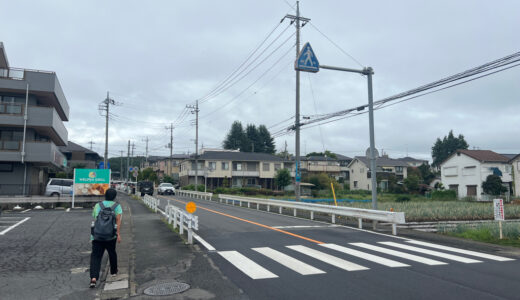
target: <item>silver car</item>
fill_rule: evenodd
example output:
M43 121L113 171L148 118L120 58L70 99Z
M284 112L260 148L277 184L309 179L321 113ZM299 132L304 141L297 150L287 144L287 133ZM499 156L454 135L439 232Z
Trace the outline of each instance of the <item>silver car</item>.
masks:
M46 187L45 194L45 196L68 196L72 195L73 181L72 179L52 178L50 178L48 183Z
M158 194L168 194L172 195L175 194L175 190L174 186L170 183L162 183L157 187Z

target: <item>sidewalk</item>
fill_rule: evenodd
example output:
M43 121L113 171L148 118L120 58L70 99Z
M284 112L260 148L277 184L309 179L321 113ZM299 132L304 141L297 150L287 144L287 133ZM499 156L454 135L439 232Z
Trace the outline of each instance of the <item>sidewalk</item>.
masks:
M143 294L146 288L153 288L159 284L164 284L163 287L178 283L186 283L191 287L187 290L177 294L170 294L167 299L247 299L235 285L223 277L221 273L213 267L213 264L205 253L206 249L200 249L198 245L186 245L178 234L170 230L166 223L161 220L161 214L156 214L151 211L140 201L119 193L118 200L123 206L123 217L121 229L122 242L117 245L119 275L115 278L101 278L104 283L100 295L101 299L127 298L138 299L152 299L157 297ZM169 292L162 289L156 288L155 291L162 292Z

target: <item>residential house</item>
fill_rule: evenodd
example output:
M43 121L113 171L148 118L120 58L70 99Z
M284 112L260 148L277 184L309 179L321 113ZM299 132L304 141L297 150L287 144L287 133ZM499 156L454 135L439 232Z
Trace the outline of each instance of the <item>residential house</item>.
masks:
M405 162L411 167L418 167L424 164L424 165L428 165L430 161L426 160L416 159L412 157L407 156L405 157L396 159Z
M179 180L180 168L181 163L185 160L190 158L190 156L186 154L173 154L170 160L170 156L161 158L156 161L157 172L159 179L167 175L171 177L175 180Z
M513 185L512 183L513 191L513 195L516 197L520 197L520 154L518 154L511 158L509 162L511 165L512 169Z
M341 168L340 164L337 159L331 157L323 156L310 156L308 157L301 157L300 162L301 160L301 168L302 176L310 176L321 173L325 173L334 178L339 179L341 172Z
M295 163L287 161L280 157L271 154L261 153L239 152L235 150L225 151L209 151L205 150L198 158L198 166L197 170L198 180L198 184L204 184L206 178L208 188L213 188L227 186L239 187L252 186L273 189L275 186L274 179L277 170L284 168L292 169ZM180 168L180 178L181 186L195 183L195 159L192 155L190 158L182 162ZM293 176L295 172L290 172Z
M349 170L348 166L353 159L350 157L335 153L337 160L340 166L340 172L339 176L340 180L341 178L346 182L350 181L349 180Z
M98 162L100 162L101 158L99 154L91 150L73 142L69 141L68 142L67 146L60 146L59 149L64 155L66 158L66 167L71 168L79 167L82 168L93 169L98 168Z
M457 150L440 164L441 172L441 180L444 187L456 191L459 198L468 197L473 197L477 200L489 200L483 194L482 183L487 179L488 175L494 174L500 176L504 184L511 188L512 178L512 170L510 160L505 156L489 150Z
M64 168L65 157L60 151L58 147L67 145L68 137L68 132L64 125L69 118L69 106L56 74L51 71L46 71L12 68L9 64L3 43L0 42L0 194L6 195L35 194L42 194L49 177Z
M355 190L371 190L371 183L370 160L367 156L355 156L348 166L350 173L350 189ZM376 158L376 173L386 175L381 177L383 177L392 175L396 177L397 181L401 181L407 177L407 170L408 164L400 160L390 158L386 155ZM381 179L379 183L379 187L384 190L388 189L388 179Z

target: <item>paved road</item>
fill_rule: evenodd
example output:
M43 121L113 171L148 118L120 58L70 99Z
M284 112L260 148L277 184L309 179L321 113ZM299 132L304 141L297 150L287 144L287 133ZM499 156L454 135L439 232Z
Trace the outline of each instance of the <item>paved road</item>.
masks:
M441 243L429 243L365 231L286 216L211 202L177 197L158 196L162 199L170 199L171 204L181 206L188 201L195 201L198 207L199 227L198 235L216 249L208 254L225 275L252 299L401 299L520 299L520 289L518 285L520 265L520 259L471 249L449 248ZM161 201L162 208L167 201Z

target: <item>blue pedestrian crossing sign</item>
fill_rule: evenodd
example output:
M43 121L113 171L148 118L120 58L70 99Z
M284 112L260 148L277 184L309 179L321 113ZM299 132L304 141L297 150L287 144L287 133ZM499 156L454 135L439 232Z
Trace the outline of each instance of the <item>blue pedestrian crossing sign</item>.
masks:
M319 71L319 63L312 49L311 45L307 42L303 47L299 54L297 59L295 62L295 70L303 71L307 72L311 72L315 73Z

